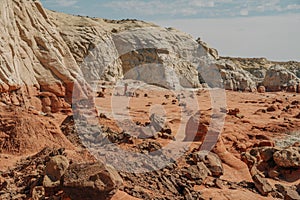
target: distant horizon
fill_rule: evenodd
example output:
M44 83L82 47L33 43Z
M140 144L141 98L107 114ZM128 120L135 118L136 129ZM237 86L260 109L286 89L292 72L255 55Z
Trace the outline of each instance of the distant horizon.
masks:
M105 0L41 0L44 7L48 9L66 13L76 15L110 19L136 19L144 21L151 22L164 27L173 27L188 34L192 35L195 39L199 37L211 47L217 49L220 56L225 57L256 58L265 58L271 61L283 62L292 61L300 62L300 1L296 0L254 0L250 1L234 0L214 0L210 1L198 0L176 0L172 1L168 0L164 1L156 0L151 1L143 0L113 0L111 1Z

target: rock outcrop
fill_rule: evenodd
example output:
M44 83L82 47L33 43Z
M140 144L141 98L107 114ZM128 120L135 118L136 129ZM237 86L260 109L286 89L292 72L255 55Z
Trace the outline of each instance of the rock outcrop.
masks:
M290 148L275 152L273 155L273 158L276 164L281 167L291 168L300 167L300 148L298 147L290 147Z
M255 91L257 87L262 84L266 87L267 91L275 91L283 89L293 92L299 91L299 66L296 62L289 65L277 63L285 68L272 67L275 63L262 59L250 60L219 58L217 51L211 48L204 42L200 40L195 40L189 35L171 28L163 28L153 24L135 20L108 20L68 15L51 11L44 9L39 1L1 0L0 15L2 24L0 28L2 40L0 48L0 82L1 100L9 102L7 104L30 106L37 110L45 112L58 112L69 108L65 102L70 103L77 98L83 98L90 92L89 88L94 82L99 80L116 81L123 78L128 79L135 79L167 88L174 89L185 87L200 87L203 83L211 87L221 87L230 90Z
M263 85L266 87L267 91L277 91L286 90L292 92L297 92L297 88L300 83L300 79L294 74L287 69L281 66L277 65L276 66L270 67L266 73L266 75L263 82Z
M255 91L257 86L253 75L247 71L239 68L232 62L230 61L219 60L218 62L217 60L217 65L220 70L221 76L223 80L224 88L224 89L228 90L239 91Z
M110 81L115 81L121 78L139 79L148 83L160 85L167 88L190 87L196 87L200 85L198 77L197 65L202 58L209 60L213 58L207 51L190 36L174 29L161 28L153 24L135 20L124 20L120 21L97 19L75 16L70 16L62 13L58 13L44 9L39 1L1 0L0 13L2 24L0 29L2 38L0 60L1 69L0 76L0 91L12 94L17 93L22 103L28 106L43 107L44 111L51 111L51 106L48 98L42 101L39 96L40 92L49 92L56 96L51 99L65 99L70 103L74 86L81 93L87 92L87 87L84 83L104 79ZM62 107L58 106L52 112L59 111Z
M284 62L280 62L270 61L265 58L237 58L221 57L220 60L224 63L232 63L236 68L240 70L249 72L251 75L251 79L258 87L263 86L265 87L267 91L281 91L296 92L300 92L299 88L300 68L300 63L294 61Z
M295 199L300 198L296 186L284 186L279 182L276 184L271 184L270 179L274 181L284 180L285 181L291 182L299 180L299 147L290 147L286 148L274 147L258 147L250 150L250 152L242 153L242 159L248 166L257 190L263 195L266 196L270 193L274 198L287 199Z

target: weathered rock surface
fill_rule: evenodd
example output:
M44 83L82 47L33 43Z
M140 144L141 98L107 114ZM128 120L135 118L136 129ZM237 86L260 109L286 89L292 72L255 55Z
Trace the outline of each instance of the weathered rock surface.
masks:
M209 127L210 123L210 119L206 116L202 115L200 111L198 111L192 116L191 116L186 125L185 132L185 136L184 140L187 141L202 141L202 143L204 139L207 134Z
M294 74L287 69L281 66L277 65L276 66L270 67L266 73L266 75L263 82L263 85L266 87L267 91L279 91L284 89L293 92L297 92L297 86L299 85L300 81L300 79Z
M247 191L254 200L258 195L250 176L247 167L239 159L239 153L255 146L275 146L268 138L262 134L271 135L292 130L298 127L299 105L288 100L299 96L284 96L280 101L264 94L252 101L255 94L230 93L229 98L239 98L239 107L244 119L235 110L231 114L236 117L227 116L229 121L223 131L225 143L216 152L218 156L210 153L204 156L194 155L195 151L182 153L183 159L174 160L167 156L174 151L159 151L169 142L170 128L174 129L180 120L178 116L170 120L170 126L165 129L166 135L148 138L136 138L126 132L106 129L101 129L78 118L77 125L84 125L79 129L80 135L76 133L74 121L69 117L64 121L66 115L52 114L60 111L66 113L71 111L71 97L81 98L90 90L84 83L100 79L115 81L122 78L136 79L167 88L196 87L201 86L220 87L224 84L227 90L255 91L257 86L261 86L275 63L262 59L246 61L228 61L218 57L217 51L209 47L203 42L193 40L191 36L170 28L166 29L152 24L134 20L126 20L116 21L72 16L45 10L38 1L0 0L1 34L2 38L0 46L0 101L1 106L0 135L1 156L1 165L6 166L15 155L31 154L45 146L63 146L71 150L70 154L77 154L77 150L85 152L82 141L98 150L97 142L107 139L114 145L108 152L96 152L112 160L126 171L138 165L151 169L166 161L170 164L144 174L126 173L120 174L127 182L121 189L133 196L143 199L202 199L203 187L211 191L220 188L217 192L227 199L226 194ZM43 199L47 198L76 199L98 199L109 197L114 194L122 182L115 170L99 163L69 164L63 149L55 150L44 149L41 153L23 160L10 170L0 173L0 199ZM252 169L257 189L264 195L273 193L267 178L286 180L291 183L299 180L298 154L294 151L287 152L283 150L267 147L270 149L257 150L257 155L247 153L246 160ZM208 130L211 116L211 105L205 104L203 112L191 117L185 133L189 141L197 140L192 145L199 147ZM275 79L280 85L273 90L300 91L295 84L287 79L298 80L300 71L296 63L289 63L290 67L280 62L281 69ZM122 158L133 159L126 154L122 157L113 157L113 153L120 146L144 154L163 153L163 157L126 164ZM296 188L290 187L279 192L282 197L297 199ZM165 105L186 107L183 102L172 99L163 99ZM153 117L151 126L159 127L154 131L162 131L164 120ZM262 108L261 116L262 122L252 124L257 117L251 115L258 107ZM139 119L148 112L138 109L129 111ZM103 116L95 119L105 121L106 125L114 126L112 119ZM155 100L151 95L156 94L152 91L144 95L145 99ZM242 105L247 101L254 105L248 111ZM111 94L103 92L101 100L105 100ZM81 117L88 118L94 114L86 113ZM199 90L199 96L209 96ZM271 99L276 103L276 107L271 107ZM220 133L212 136L216 139ZM238 194L235 199L242 198ZM273 121L267 121L271 116ZM177 109L172 111L176 115ZM235 108L236 104L229 107Z
M217 51L211 48L203 41L195 40L189 35L171 28L162 28L153 24L135 20L125 20L117 21L66 15L44 9L39 1L1 0L0 13L1 20L3 24L0 29L2 38L0 61L1 70L0 75L0 91L7 95L1 98L9 104L31 106L40 111L47 112L58 112L65 109L70 108L65 100L70 103L72 97L82 98L89 90L85 83L101 79L113 81L123 78L140 80L152 84L174 89L182 87L199 87L206 82L209 87L223 87L230 90L255 91L259 83L263 82L268 91L283 89L293 92L299 91L299 68L297 63L290 63L289 67L279 62L285 68L271 67L275 63L262 59L253 60L248 62L234 59L219 58Z
M278 62L270 61L265 58L237 58L221 57L220 60L225 63L233 63L237 68L248 72L252 75L250 80L254 81L257 86L263 86L269 91L279 91L284 90L290 92L300 92L299 88L300 68L300 63L295 61L283 62Z
M50 187L55 187L60 185L60 180L69 166L69 160L65 157L61 155L59 155L50 159L50 161L46 164L45 171L45 176L43 182L43 186L47 188L47 187L52 188Z
M99 162L95 163L87 163L79 164L73 163L69 166L69 160L66 156L64 149L57 149L45 148L40 152L23 160L14 168L5 172L1 172L0 177L0 199L13 199L17 196L21 199L50 199L55 198L88 199L107 199L116 193L123 182L120 176L114 169ZM1 183L4 177L5 182Z
M150 117L150 125L153 126L156 132L166 133L171 134L171 130L169 126L165 121L165 119L155 114L152 114Z
M65 98L70 102L75 81L82 85L76 89L86 91L83 85L84 79L90 81L105 79L111 81L115 81L122 77L136 79L170 88L181 87L196 87L200 85L196 66L202 58L210 61L213 57L190 36L174 29L162 28L152 24L135 20L128 20L118 21L77 17L45 10L39 1L1 0L0 15L2 23L1 30L2 42L0 48L0 63L1 67L0 80L1 92L21 91L23 102L27 105L34 105L33 99L27 97L37 96L40 91L52 93L58 99ZM49 107L55 110L50 104L48 99L43 100L36 98L35 106L43 104L45 111L49 111Z
M291 148L284 149L280 151L275 152L273 156L274 160L278 166L285 167L300 167L300 148L298 147L289 147Z
M228 90L239 91L255 91L256 89L256 84L254 76L250 73L249 72L239 68L232 62L230 61L225 61L221 59L217 61L217 66L220 70L221 76L223 80L224 88Z
M95 163L89 164L71 164L64 176L64 180L63 185L65 193L73 199L84 199L88 200L99 199L104 199L102 200L108 199L109 196L113 195L122 184L123 182L121 178L117 172L111 166L106 166L99 162Z
M213 176L219 177L223 175L224 171L223 167L222 162L219 157L215 153L202 151L200 151L193 154L193 158L195 162L203 162L211 172Z
M264 178L259 175L255 175L252 177L254 182L255 186L260 193L265 196L267 196L271 191L272 193L273 189L272 187L268 181L268 180Z

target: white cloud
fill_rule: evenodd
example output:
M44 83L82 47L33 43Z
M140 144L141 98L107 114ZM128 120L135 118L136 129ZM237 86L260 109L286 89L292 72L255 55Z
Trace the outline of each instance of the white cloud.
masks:
M192 7L203 7L201 8L210 7L214 7L214 1L207 1L191 0L189 1L182 1L183 4L187 4Z
M147 1L129 0L127 1L115 0L105 4L105 6L110 8L119 10L126 11L136 12L137 14L150 15L155 15L159 14L168 15L179 15L188 16L197 14L203 11L203 9L209 8L213 8L215 6L215 2L222 1L220 0L209 1L205 0L181 0L167 1L157 0Z
M261 13L268 13L272 12L272 16L282 12L288 12L296 10L300 7L299 3L292 3L291 4L292 0L227 0L173 0L153 0L149 1L141 0L113 0L104 4L104 6L111 8L113 10L121 12L129 12L133 15L152 16L157 16L161 15L168 16L192 16L211 17L246 16Z
M287 6L286 9L289 10L299 10L300 9L300 5L298 4L291 4Z
M64 7L69 7L74 5L79 1L77 0L45 0L45 2L53 6Z

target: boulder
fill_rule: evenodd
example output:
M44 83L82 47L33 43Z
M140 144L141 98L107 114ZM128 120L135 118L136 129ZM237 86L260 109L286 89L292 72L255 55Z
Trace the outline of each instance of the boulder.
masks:
M260 176L262 175L257 174L252 177L252 178L254 182L256 188L263 196L267 196L269 193L273 191L273 187L271 185L268 181L268 180L262 177Z
M223 166L221 161L217 154L210 152L204 151L200 151L195 153L191 156L193 156L194 163L203 162L211 172L213 176L218 177L222 176L224 172Z
M285 191L284 195L284 199L287 200L299 200L300 198L300 196L298 192L297 191L290 188L287 188Z
M292 186L290 187L279 184L276 184L275 186L277 190L275 191L281 194L284 200L299 200L300 198L300 196L298 192L297 191L297 187Z
M278 151L280 150L278 148L270 147L262 147L264 148L260 148L259 151L260 156L263 161L267 162L271 160L272 158L273 160L273 154Z
M64 176L64 180L63 187L65 192L71 199L92 200L105 200L107 199L116 193L120 186L122 186L123 182L121 178L116 170L110 166L106 166L99 162L94 163L71 164Z
M56 187L60 185L61 177L62 177L69 166L69 161L65 156L59 155L51 158L49 162L46 165L45 170L45 174L43 182L44 187L49 188Z
M280 151L278 151L273 154L273 158L276 164L281 167L287 167L285 168L294 167L300 167L300 147L289 147L291 148L284 149Z
M257 88L254 76L248 72L236 66L236 64L231 61L221 59L216 62L216 65L220 71L221 79L222 77L224 89L236 91L256 91L256 87Z
M277 91L286 90L289 88L293 88L299 84L300 80L296 75L287 69L279 65L275 65L271 67L270 67L267 72L263 82L263 86L265 86L267 91Z
M207 177L207 176L211 175L211 173L210 171L203 162L198 162L197 165L192 165L188 167L187 168L182 170L184 176L190 180L195 181L197 181L198 184L202 183Z
M172 133L171 129L167 123L166 123L165 119L159 116L154 113L150 117L150 126L154 127L155 131L158 132L166 133L170 134Z
M209 52L210 55L216 59L219 59L219 55L217 50L213 48L212 48L205 42L200 39L202 38L197 38L197 40L195 40L199 43L198 44L202 45L204 49L208 52Z

